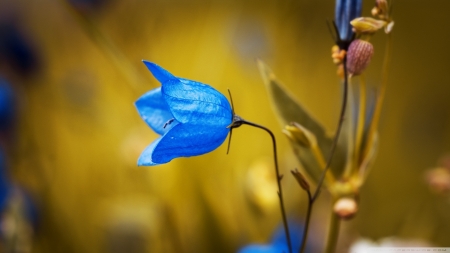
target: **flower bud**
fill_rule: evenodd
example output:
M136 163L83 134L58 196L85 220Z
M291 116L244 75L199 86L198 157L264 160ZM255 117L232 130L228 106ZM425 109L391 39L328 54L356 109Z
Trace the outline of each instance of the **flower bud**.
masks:
M386 22L381 20L377 20L369 17L361 17L353 20L349 23L353 26L353 31L360 34L370 34L375 32L382 28L386 25Z
M355 76L361 74L366 68L370 62L374 51L372 44L368 42L363 40L358 39L353 41L350 45L348 49L347 56L347 70L350 75Z
M295 178L299 184L305 191L309 191L310 189L310 187L304 176L296 169L295 171L291 171L292 174Z
M286 125L284 130L283 128L283 133L290 139L296 143L304 147L310 147L317 144L316 138L315 138L314 134L299 124L294 122L293 121L292 125Z
M349 219L353 217L357 212L358 210L358 206L354 198L345 197L336 201L333 207L334 212L341 218L344 219Z
M336 65L338 65L342 63L344 58L345 58L346 52L346 50L340 49L339 46L335 45L334 45L331 50L332 54L331 56L333 61Z
M379 15L380 13L380 9L379 8L375 6L375 7L372 8L371 12L372 16L376 16L375 17Z
M378 10L378 15L386 15L388 12L388 7L387 0L376 0L375 6L379 11Z

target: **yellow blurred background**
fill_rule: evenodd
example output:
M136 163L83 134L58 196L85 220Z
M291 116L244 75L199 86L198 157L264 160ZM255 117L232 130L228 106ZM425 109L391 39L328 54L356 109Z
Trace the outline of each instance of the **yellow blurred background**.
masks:
M39 221L33 236L31 252L234 252L247 243L267 243L280 220L271 156L270 138L263 132L244 126L234 131L230 154L226 155L226 144L206 155L189 158L178 158L167 164L154 167L137 167L136 162L139 155L157 136L140 118L133 104L140 95L160 85L141 62L142 58L157 63L175 75L209 84L225 94L228 87L233 95L235 110L243 118L267 126L275 132L279 145L280 166L285 176L283 183L289 216L302 221L306 206L305 195L288 172L299 166L272 110L254 59L262 58L294 94L330 131L334 131L341 101L339 80L329 54L333 42L326 26L326 19L334 19L334 1L298 0L294 1L144 0L67 0L53 1L1 0L0 5L0 21L10 23L19 30L36 55L35 72L25 75L2 61L0 74L12 84L18 97L18 129L9 148L11 178L29 192L37 205ZM358 237L377 239L393 236L427 241L432 245L450 247L450 197L430 193L424 178L424 171L438 165L438 160L450 150L450 74L448 62L450 55L447 12L450 8L450 1L394 1L394 47L386 97L380 124L380 143L377 159L360 196L360 211L353 220L345 222L341 229L340 247L343 251ZM325 192L314 209L310 240L319 246L324 244L329 205L328 196ZM379 85L385 36L380 32L373 40L375 55L365 78L371 86ZM364 1L363 15L369 16L373 1Z

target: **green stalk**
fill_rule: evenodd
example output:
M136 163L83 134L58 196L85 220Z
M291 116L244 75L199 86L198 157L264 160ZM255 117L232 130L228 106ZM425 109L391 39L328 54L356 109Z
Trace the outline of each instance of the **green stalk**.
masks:
M312 199L313 203L317 198L320 192L320 190L326 175L331 165L332 159L334 155L342 127L345 116L345 112L347 107L348 95L348 73L346 65L347 59L346 55L343 60L344 72L344 88L342 106L338 124L334 138L332 144L329 156L325 167L318 182L317 187L313 195Z
M338 218L338 215L334 213L333 209L332 208L329 224L329 228L327 238L327 243L325 249L325 253L333 253L335 252L338 240L340 226L340 222L341 220L339 216Z

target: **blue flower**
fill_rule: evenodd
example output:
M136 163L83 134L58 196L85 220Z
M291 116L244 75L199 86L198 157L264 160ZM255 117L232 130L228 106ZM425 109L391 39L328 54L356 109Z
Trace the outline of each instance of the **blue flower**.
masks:
M289 251L287 244L286 235L282 226L280 226L276 231L272 239L270 244L252 244L244 247L239 250L238 253L284 253L282 252L288 253ZM301 240L303 233L303 225L297 222L293 222L289 222L291 240L294 252L298 252L301 245Z
M0 77L0 132L3 133L6 131L10 130L13 125L14 121L15 107L14 98L14 94L12 89L9 83L4 79Z
M166 163L177 157L187 157L205 154L219 147L226 138L230 130L229 126L232 122L233 115L231 107L226 97L210 86L202 83L174 76L166 70L155 64L147 61L143 61L156 79L161 83L161 87L151 90L138 99L135 104L141 117L153 130L161 136L145 149L138 160L138 166L148 166Z
M335 15L335 22L337 27L339 31L339 36L341 41L345 41L347 42L352 40L353 35L352 28L349 22L354 19L361 16L362 8L362 0L336 0Z

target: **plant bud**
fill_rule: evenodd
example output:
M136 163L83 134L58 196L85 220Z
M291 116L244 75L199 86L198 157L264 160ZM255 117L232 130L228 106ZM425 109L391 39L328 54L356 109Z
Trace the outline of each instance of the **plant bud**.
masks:
M333 64L334 62L337 66L338 65L342 63L344 58L345 58L346 52L346 51L339 48L339 46L335 45L334 45L331 50L332 54L331 56L333 60Z
M378 20L368 17L360 17L351 21L350 23L353 27L353 31L360 34L369 34L374 33L385 26L386 25L386 21Z
M387 0L376 0L375 6L379 9L379 11L378 15L384 15L388 13L388 7Z
M313 145L317 145L317 142L315 137L314 134L299 124L294 122L290 124L292 125L286 125L284 130L283 128L283 133L290 139L296 143L304 147L310 147Z
M353 41L350 45L348 49L347 56L347 70L350 75L355 76L361 74L366 68L370 62L374 51L372 44L368 42L363 40L358 39Z
M295 171L291 171L292 174L295 178L299 184L305 191L309 191L310 189L310 187L304 176L296 169Z
M353 217L357 212L358 210L358 206L354 198L345 197L336 201L336 202L333 207L334 212L341 218L344 219L349 219Z
M376 16L375 17L379 15L380 13L380 9L379 8L375 6L375 7L372 8L371 12L372 16Z

